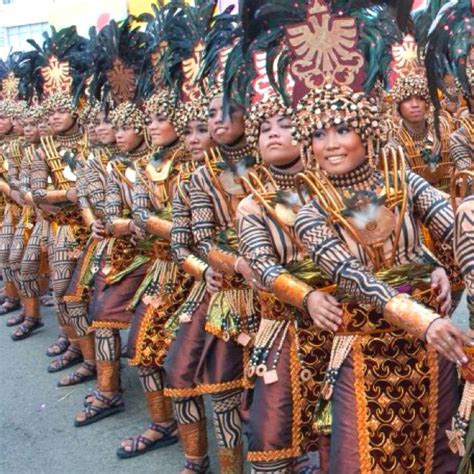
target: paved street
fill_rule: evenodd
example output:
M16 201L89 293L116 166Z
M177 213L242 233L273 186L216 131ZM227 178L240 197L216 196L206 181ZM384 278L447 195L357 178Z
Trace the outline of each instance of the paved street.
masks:
M45 328L32 338L17 342L10 341L10 328L4 327L7 316L2 316L0 320L0 437L1 443L0 474L45 473L51 474L60 473L76 474L87 473L122 473L139 472L143 474L171 474L179 472L182 460L182 449L177 445L150 453L130 460L119 460L115 455L115 450L123 438L139 432L148 424L144 399L135 370L127 366L123 371L123 385L125 392L126 411L87 427L77 428L73 426L74 413L81 408L84 396L95 387L93 382L73 388L59 389L55 386L60 374L47 374L46 368L50 360L45 354L45 350L56 334L56 325L51 308L43 308ZM465 327L467 320L467 312L464 299L456 313L456 322ZM213 472L217 473L214 436L209 428L209 436L213 461Z
M89 473L112 473L169 474L178 473L182 463L182 449L177 445L154 451L133 459L119 460L114 453L121 440L133 434L137 434L149 424L143 396L135 369L127 367L126 360L122 361L125 368L122 377L126 407L125 411L90 426L75 428L73 424L74 413L81 408L84 396L95 387L94 381L72 388L56 388L56 383L63 373L50 374L45 371L50 359L44 353L56 333L56 325L51 308L43 308L45 327L37 335L23 341L13 342L10 338L10 328L4 327L7 316L0 317L0 474L45 473L51 474L60 473L76 474ZM216 459L213 433L209 431L212 458ZM215 463L213 472L218 473Z

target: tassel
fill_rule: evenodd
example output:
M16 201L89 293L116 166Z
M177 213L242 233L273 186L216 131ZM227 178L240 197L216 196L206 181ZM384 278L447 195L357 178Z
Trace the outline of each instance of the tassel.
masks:
M351 349L356 336L352 335L336 335L333 342L332 346L330 359L328 368L321 391L322 398L329 401L332 396L334 386L340 369Z
M449 441L449 447L454 454L458 453L461 457L465 455L466 452L464 442L470 419L474 402L474 383L466 381L458 410L452 421L452 430L445 431Z

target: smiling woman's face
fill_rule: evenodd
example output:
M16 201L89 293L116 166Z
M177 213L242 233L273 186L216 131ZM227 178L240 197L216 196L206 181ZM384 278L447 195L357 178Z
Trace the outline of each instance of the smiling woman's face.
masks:
M220 95L212 99L209 106L209 115L208 124L209 132L216 143L220 145L233 145L244 137L245 130L244 109L234 104L230 105L228 116L223 117L223 99Z
M211 137L206 123L196 120L190 120L186 126L183 133L185 146L190 155L193 160L203 160L205 153L210 151L210 149L214 146L214 142Z
M175 128L165 115L159 114L151 114L148 118L149 121L148 130L153 145L158 146L166 146L170 145L176 141L178 137Z
M289 117L281 115L276 115L263 121L260 127L259 140L259 146L260 154L263 160L267 165L284 166L293 162L299 157L299 147L293 143L292 131L293 125Z
M338 175L347 173L356 168L365 161L366 157L365 148L358 134L344 123L330 128L315 131L312 140L312 150L315 158L319 164L321 169L332 175Z

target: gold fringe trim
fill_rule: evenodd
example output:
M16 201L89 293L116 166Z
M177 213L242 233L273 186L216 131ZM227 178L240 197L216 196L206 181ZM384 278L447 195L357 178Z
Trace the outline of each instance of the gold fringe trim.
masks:
M425 444L426 448L425 455L425 465L424 474L430 474L433 469L433 462L435 439L437 430L438 414L438 407L439 403L438 396L439 371L438 356L435 350L428 347L427 350L427 360L430 373L430 385L428 405L429 412L428 417L428 432Z
M227 340L229 340L229 336L228 338L226 334L228 334L219 327L209 322L206 322L205 327L205 331L220 339Z
M201 384L196 387L192 388L179 389L165 388L164 393L166 396L175 398L182 397L188 397L201 395L218 393L222 392L241 388L245 388L245 379L237 379L237 380L213 384Z
M301 448L303 441L301 429L301 419L303 408L303 402L301 394L300 381L299 372L300 374L301 367L297 352L296 342L296 331L294 325L290 324L288 337L289 336L291 341L290 350L290 374L292 390L293 411L292 434L292 442L293 448L297 453L298 457L301 453Z
M247 455L247 460L250 462L267 462L277 460L297 457L302 453L298 452L295 452L293 448L289 448L285 449L272 451L249 451Z
M127 329L130 327L130 323L114 322L98 321L94 321L91 325L88 330L88 332L92 332L93 330L102 328L109 329Z
M353 342L352 347L354 370L354 389L356 400L356 408L357 428L359 455L360 470L361 474L371 474L371 465L369 447L370 445L367 424L367 404L364 381L365 377L364 370L364 358L362 350L362 345L367 343L370 338L366 336L357 337Z
M128 362L130 366L135 366L141 363L141 348L143 344L145 337L146 328L148 327L148 321L152 318L154 313L156 309L154 306L148 306L144 316L140 324L140 328L137 336L137 340L135 346L135 355L131 360L130 358Z

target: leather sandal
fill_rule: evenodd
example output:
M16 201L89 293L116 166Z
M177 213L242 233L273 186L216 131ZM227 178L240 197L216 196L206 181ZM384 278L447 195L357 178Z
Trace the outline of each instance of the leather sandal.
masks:
M210 461L208 456L206 456L201 463L197 463L188 459L186 459L184 465L184 469L186 469L194 473L199 474L206 474L210 469Z
M54 306L54 298L52 294L51 293L47 293L47 294L41 296L40 299L41 305L48 307L50 307Z
M54 359L51 363L47 370L50 373L55 373L64 370L77 364L83 362L83 358L80 349L72 346L70 346L65 353Z
M83 421L75 420L73 426L80 427L92 424L104 418L120 412L124 410L124 404L121 393L115 395L109 398L98 391L95 399L105 404L105 406L97 406L93 404L88 405L83 412L87 416Z
M21 308L21 304L19 300L13 300L13 301L7 298L4 303L0 306L0 315L4 315L9 313L15 311L19 310Z
M25 317L23 322L11 335L12 340L17 341L25 339L33 335L36 331L44 326L44 324L40 318Z
M65 335L59 335L57 341L56 341L50 345L46 353L47 356L52 357L56 357L66 352L66 351L69 347L70 343L68 339ZM54 348L58 348L58 350L54 352Z
M173 434L177 429L177 424L175 420L170 426L166 427L156 423L152 423L148 428L163 435L162 437L154 441L142 435L135 436L127 439L132 441L131 445L131 450L127 451L123 446L119 448L116 453L119 458L124 459L138 456L144 454L149 451L169 446L178 443L178 436ZM144 448L139 448L140 444L144 445Z
M67 382L65 383L60 381L56 384L59 388L63 387L67 387L87 382L96 378L97 374L96 366L85 361L81 364L81 368L86 369L90 374L85 374L77 369L75 370L67 376Z
M23 323L25 320L25 315L23 311L12 317L7 320L6 325L7 327L11 327L16 326Z

